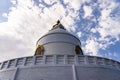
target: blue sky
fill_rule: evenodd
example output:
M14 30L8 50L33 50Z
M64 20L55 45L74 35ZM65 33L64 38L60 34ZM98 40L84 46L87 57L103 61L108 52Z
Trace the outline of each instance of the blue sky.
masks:
M1 56L0 57L0 61L1 61L18 57L29 56L33 55L36 48L35 44L38 39L52 28L52 25L54 25L58 19L62 18L61 22L65 27L68 31L75 35L81 40L82 46L83 51L85 55L99 56L112 59L115 60L120 61L120 9L120 0L0 0L0 48L0 52Z

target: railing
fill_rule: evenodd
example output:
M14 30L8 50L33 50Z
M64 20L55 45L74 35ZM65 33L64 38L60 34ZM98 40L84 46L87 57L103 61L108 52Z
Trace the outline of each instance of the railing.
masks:
M84 56L68 55L48 55L44 56L32 56L20 58L10 60L2 62L1 64L0 62L0 70L5 69L13 68L18 67L34 66L40 65L39 66L45 65L49 66L48 65L52 66L51 65L55 66L64 65L62 66L67 65L72 65L74 64L78 66L83 66L81 65L85 66L83 65L90 66L88 65L93 66L91 65L97 66L101 66L108 67L120 70L120 62L115 61L113 60L100 57L90 56Z

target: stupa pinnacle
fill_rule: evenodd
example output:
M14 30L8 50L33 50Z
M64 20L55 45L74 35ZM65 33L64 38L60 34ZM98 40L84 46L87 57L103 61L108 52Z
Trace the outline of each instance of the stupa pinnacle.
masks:
M56 24L52 26L54 27L52 29L58 28L65 29L66 30L62 24L61 25L60 20L58 20Z

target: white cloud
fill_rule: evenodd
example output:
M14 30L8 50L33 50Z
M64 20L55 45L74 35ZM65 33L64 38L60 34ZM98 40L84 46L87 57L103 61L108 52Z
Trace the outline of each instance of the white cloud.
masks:
M75 10L79 10L82 3L82 0L64 0L64 2L66 5L67 3L69 8L73 8Z
M1 52L0 61L1 61L14 58L18 57L29 56L34 54L34 48L33 50L34 46L30 47L32 46L28 45L28 42L27 44L24 40L20 39L17 39L13 37L15 36L11 37L13 36L0 36L0 45L1 43L0 48L0 52L1 50L0 54Z
M13 26L11 23L7 22L3 22L1 23L0 24L0 36L8 35L13 36L15 36L14 32L15 34L15 32L14 28L10 27Z
M78 37L80 38L82 35L82 33L81 32L77 32Z
M6 18L8 17L7 13L3 13L2 16Z
M115 38L119 40L119 38L120 30L119 32L120 26L119 28L120 23L117 21L112 20L112 19L109 18L105 21L100 21L100 26L103 26L99 28L98 29L98 30L101 36L101 38L104 38L108 36L113 36L111 37Z
M92 33L96 33L97 32L96 28L92 28L91 31Z
M51 4L55 3L53 2L58 2L58 0L44 0L45 3L50 5Z
M17 2L16 0L11 0L11 2L14 6Z
M13 9L13 6L10 13L9 11L8 18L8 22L6 22L0 23L0 27L1 27L0 31L0 35L1 37L4 36L10 36L2 39L7 39L5 40L0 39L1 44L0 47L1 47L0 49L1 53L5 54L3 56L5 57L1 57L0 60L10 59L11 58L15 57L19 57L27 55L33 55L34 53L35 48L35 44L38 38L48 31L49 30L51 26L46 27L46 24L44 24L48 21L43 22L44 20L42 19L41 21L41 18L39 14L38 15L39 9L39 8L35 6L33 7L31 8L33 9L31 9L27 7L33 6L31 1L31 4L29 1L27 2L23 1L23 2L22 2L18 0L18 4L15 9L14 7ZM16 41L12 43L11 42L11 41ZM2 42L3 40L5 42ZM19 42L20 40L21 42L21 43ZM11 55L9 56L6 55ZM22 3L24 2L24 4ZM16 42L17 40L17 44ZM11 46L8 46L9 45Z
M98 40L102 41L107 40L105 39L109 36L112 36L110 37L117 39L115 41L110 43L111 39L109 37L109 40L105 42L109 42L108 43L107 47L108 46L111 44L113 44L117 41L120 40L119 34L120 36L120 30L119 32L120 27L119 24L120 26L119 20L113 20L110 16L110 14L118 5L119 7L118 3L116 3L112 1L110 3L109 1L105 3L107 3L107 6L104 6L102 11L100 12L102 13L100 18L99 21L99 25L101 26L96 29L100 34L101 38ZM118 16L117 18L119 18Z
M120 33L119 28L120 30L119 24L120 26L119 20L115 21L117 20L113 20L110 16L110 14L118 5L119 7L119 4L114 2L115 1L108 2L110 1L106 1L103 3L107 3L107 5L103 7L102 6L103 10L101 12L101 16L99 20L99 25L101 26L97 29L100 34L102 39L103 39L108 36L112 36L112 37L117 39L118 41L119 39L119 35Z
M90 39L86 41L86 44L84 48L85 50L85 52L89 53L91 55L98 56L99 44L96 40L97 39Z
M99 26L95 27L97 28L93 28L92 27L91 32L95 33L99 33L100 35L100 37L98 38L94 38L94 36L86 41L85 50L86 53L94 53L92 54L96 56L100 49L104 49L104 50L110 46L108 45L114 44L118 41L120 40L120 36L119 38L120 32L120 28L119 24L120 26L119 20L113 20L110 16L110 15L113 10L114 9L119 5L113 1L105 1L107 0L103 1L100 3L100 7L102 8L101 13L101 17L99 19ZM116 40L111 40L114 39Z
M92 15L92 10L91 6L84 6L83 8L85 13L84 16L84 18L88 17Z
M118 7L118 3L116 3L113 1L103 1L100 6L102 9L101 14L101 18L99 19L103 20L107 20L105 19L109 18L110 14L114 8L116 8L117 5Z

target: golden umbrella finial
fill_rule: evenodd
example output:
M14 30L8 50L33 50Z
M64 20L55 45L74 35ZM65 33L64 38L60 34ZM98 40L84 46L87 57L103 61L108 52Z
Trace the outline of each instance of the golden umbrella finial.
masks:
M53 25L53 28L58 27L56 26L60 24L60 21L59 19L55 25Z

